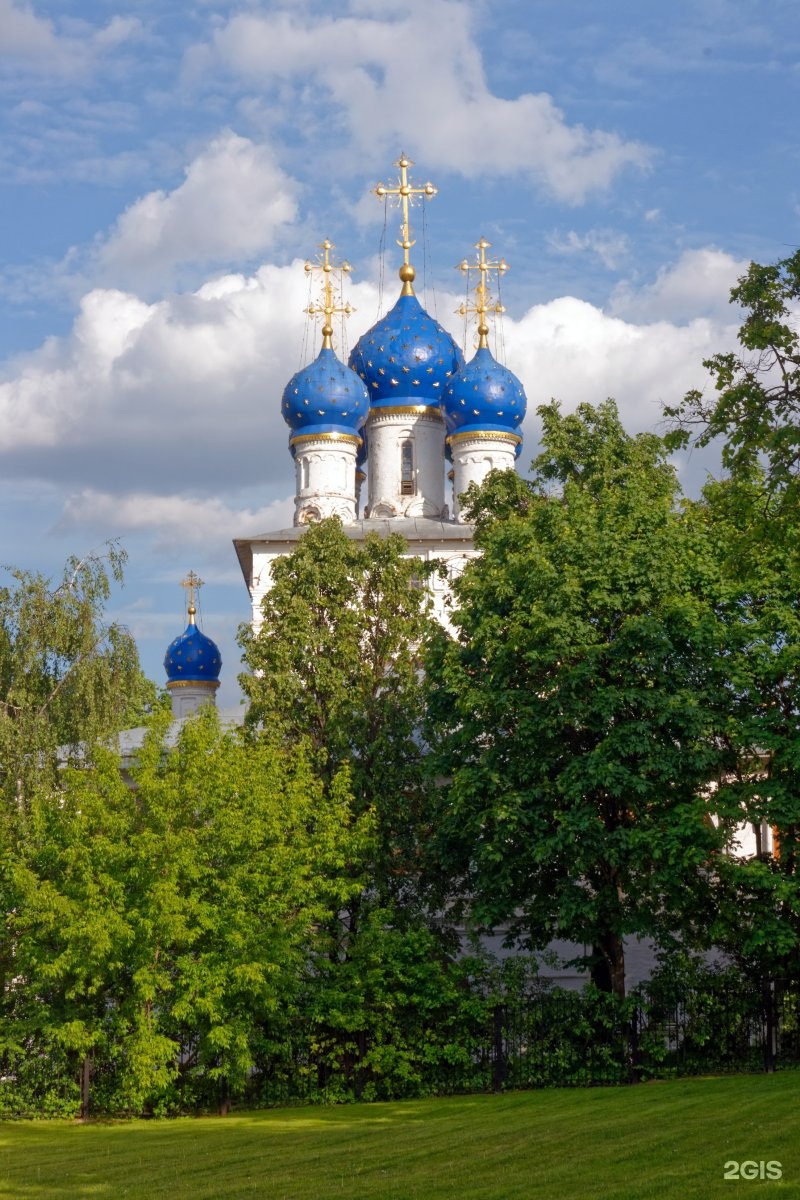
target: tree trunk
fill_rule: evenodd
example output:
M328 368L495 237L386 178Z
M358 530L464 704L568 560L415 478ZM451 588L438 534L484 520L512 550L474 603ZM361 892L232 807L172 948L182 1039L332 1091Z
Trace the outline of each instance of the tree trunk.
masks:
M89 1118L90 1112L90 1096L92 1065L92 1061L91 1057L87 1055L82 1061L81 1072L81 1096L80 1119L85 1121Z
M599 990L612 993L620 1000L625 1000L625 962L623 941L616 933L606 933L599 938L597 943L593 948L596 957L591 973L592 981Z
M615 936L610 937L609 961L611 980L611 989L614 995L620 1000L624 1000L626 995L625 980L625 966L624 947L622 939Z

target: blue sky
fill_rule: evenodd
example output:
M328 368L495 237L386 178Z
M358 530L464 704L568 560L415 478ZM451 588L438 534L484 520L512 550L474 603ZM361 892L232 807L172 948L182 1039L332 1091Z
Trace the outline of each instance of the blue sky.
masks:
M555 395L567 407L613 395L630 430L657 427L661 405L706 382L701 359L734 344L738 315L727 303L728 291L749 260L769 261L790 254L800 240L799 144L800 26L795 0L698 0L667 5L579 0L422 0L265 3L73 2L0 0L0 492L5 562L53 573L64 559L119 536L129 553L128 585L114 597L113 614L136 634L147 671L160 682L163 649L184 623L180 578L191 567L203 576L202 623L223 649L223 703L237 699L235 627L248 617L248 601L230 539L290 523L293 476L279 404L283 385L302 363L308 286L301 264L327 235L352 264L350 346L379 313L384 208L369 192L404 149L415 162L414 179L434 181L440 192L416 218L418 294L458 336L461 285L454 267L483 235L512 266L503 283L505 360L527 387L526 463L536 447L536 406ZM396 214L389 213L383 304L396 294ZM705 461L680 464L690 488L702 478Z

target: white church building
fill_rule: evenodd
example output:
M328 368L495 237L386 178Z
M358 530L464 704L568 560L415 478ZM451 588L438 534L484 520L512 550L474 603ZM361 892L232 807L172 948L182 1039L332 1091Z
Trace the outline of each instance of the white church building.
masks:
M284 387L281 403L296 480L294 525L233 541L250 598L252 626L260 625L262 599L271 586L273 562L291 552L310 523L336 514L350 539L362 540L370 533L400 533L408 545L408 555L445 564L445 579L439 571L430 575L434 613L446 626L448 583L474 554L474 527L463 520L458 500L472 482L480 484L492 469L514 469L522 444L521 426L527 402L521 382L490 351L488 318L504 310L490 295L489 276L506 271L505 261L487 261L488 242L481 238L475 263L461 263L462 272L477 274L478 282L459 312L476 318L477 348L468 363L451 335L421 305L414 292L415 269L411 264L410 201L436 195L431 183L415 189L407 175L412 163L401 155L396 187L377 186L376 195L396 198L402 208L400 293L393 307L359 339L345 364L334 349L332 317L350 312L341 295L341 280L350 265L331 262L332 243L324 241L318 264L306 263L306 271L323 273L321 300L306 310L310 316L323 316L322 346L315 360L297 372ZM183 585L189 589L189 624L171 644L164 659L175 718L186 717L203 703L214 702L221 662L216 644L196 627L194 591L201 582L191 572ZM629 937L626 941L626 974L629 985L649 976L654 964L650 942ZM772 850L770 829L741 825L735 851L749 857L760 846ZM568 986L580 986L586 977L577 971L544 968L543 975ZM552 948L565 960L579 948L556 942ZM487 943L502 954L500 934ZM240 709L229 718L240 723L244 711Z
M330 262L331 243L324 241L319 265L305 264L308 271L320 270L324 280L321 301L306 311L323 316L322 348L315 360L294 375L284 389L281 408L289 429L289 449L294 462L296 485L294 524L289 528L238 539L234 543L251 600L253 624L259 624L262 598L271 585L271 562L290 551L309 522L335 515L341 519L348 537L362 539L370 532L401 534L408 544L408 555L445 562L450 578L459 573L473 552L473 527L460 519L459 498L472 482L480 483L492 469L513 469L523 441L519 430L527 404L521 382L492 356L489 346L487 316L503 310L490 299L487 275L506 270L506 264L486 261L487 242L480 239L476 264L462 263L462 271L478 273L473 302L461 309L477 318L478 348L468 364L451 335L422 307L414 292L415 269L410 261L411 239L409 204L436 194L431 183L415 189L407 175L412 163L401 155L397 187L377 186L376 195L397 198L402 209L400 294L392 309L359 339L346 364L335 355L332 316L349 311L333 281L350 267ZM445 581L433 582L435 615L445 622Z

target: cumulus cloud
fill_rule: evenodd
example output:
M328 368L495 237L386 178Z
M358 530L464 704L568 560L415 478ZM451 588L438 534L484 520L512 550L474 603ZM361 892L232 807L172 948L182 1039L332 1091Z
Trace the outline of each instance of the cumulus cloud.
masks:
M299 261L286 268L264 266L253 274L219 275L196 291L150 304L121 290L94 289L84 299L72 331L64 338L48 340L39 350L7 364L5 381L0 384L0 469L6 479L44 478L70 495L65 520L99 525L107 518L111 527L185 530L186 507L208 502L197 528L244 533L253 524L274 524L260 506L284 499L294 482L286 429L279 412L283 386L311 352L302 353L308 284ZM556 396L568 410L581 401L597 402L614 395L630 429L652 428L661 418L661 405L706 382L702 359L735 343L736 321L730 313L703 316L704 294L700 291L693 311L689 294L681 307L680 320L627 318L570 296L561 297L505 320L505 359L525 385L529 401L528 446L535 442L535 407ZM371 282L355 283L348 296L358 309L348 332L351 344L376 317L377 289ZM456 295L439 293L439 317L460 337ZM667 271L650 286L656 290L670 275ZM249 509L234 497L246 495Z
M311 133L318 128L319 113L331 99L344 119L360 152L411 144L428 161L464 174L530 175L562 201L581 204L592 191L606 188L624 167L647 168L651 150L616 133L570 123L548 94L525 93L509 100L491 93L472 25L472 8L461 0L407 0L386 17L384 7L353 3L346 17L316 17L294 10L237 13L215 30L209 42L192 48L186 57L186 76L199 76L220 65L267 90L271 88L294 89L291 104L293 123Z
M142 27L138 18L116 16L104 27L95 29L87 25L80 32L61 33L52 19L38 16L31 5L16 3L12 0L0 0L0 70L17 74L31 72L66 77L72 77L88 70L100 55L139 35Z
M667 320L681 322L703 314L720 319L731 318L732 311L729 304L729 293L736 281L747 269L747 263L713 247L685 251L676 262L660 268L654 281L642 284L625 281L617 286L611 296L610 309L614 315L633 317L638 320Z
M285 382L298 367L303 337L303 309L308 301L308 286L300 263L284 268L263 268L251 276L226 276L209 282L197 291L149 304L119 289L94 289L84 297L73 328L67 337L50 339L37 351L8 363L0 390L0 460L14 477L34 474L72 484L124 490L152 481L155 488L242 487L272 479L279 463L284 482L286 431L278 409Z
M167 283L181 265L205 266L249 258L268 250L281 230L297 217L297 185L279 166L270 148L228 130L213 139L186 168L184 181L172 191L153 191L135 201L120 216L110 234L96 247L96 262L102 273L116 282L140 287Z
M292 525L294 506L292 498L274 501L259 508L237 508L216 496L164 495L146 492L130 492L122 495L86 488L68 497L59 525L60 530L72 528L111 530L114 537L141 531L155 533L155 551L175 553L187 548L228 545L232 538Z
M707 378L702 359L735 343L736 327L700 317L678 326L665 320L637 324L603 312L600 308L573 297L564 297L531 308L519 321L505 324L506 360L523 382L530 405L525 431L531 445L536 431L535 407L554 398L562 402L567 412L583 402L595 404L611 396L617 401L625 426L633 432L658 427L664 403L675 402L691 388L704 386Z
M628 254L629 242L626 235L607 229L590 229L583 235L572 229L564 235L557 233L551 234L547 240L551 249L558 253L572 255L589 253L594 255L609 269L615 269Z

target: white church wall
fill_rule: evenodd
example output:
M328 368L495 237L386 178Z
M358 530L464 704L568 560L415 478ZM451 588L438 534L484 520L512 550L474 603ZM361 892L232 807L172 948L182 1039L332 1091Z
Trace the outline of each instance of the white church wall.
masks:
M369 466L367 478L368 506L365 514L377 518L398 518L413 516L441 519L447 516L443 467L445 430L444 421L439 410L430 406L419 406L373 408L368 419L367 434L369 449ZM411 451L410 471L404 480L404 467L408 461L403 449Z

